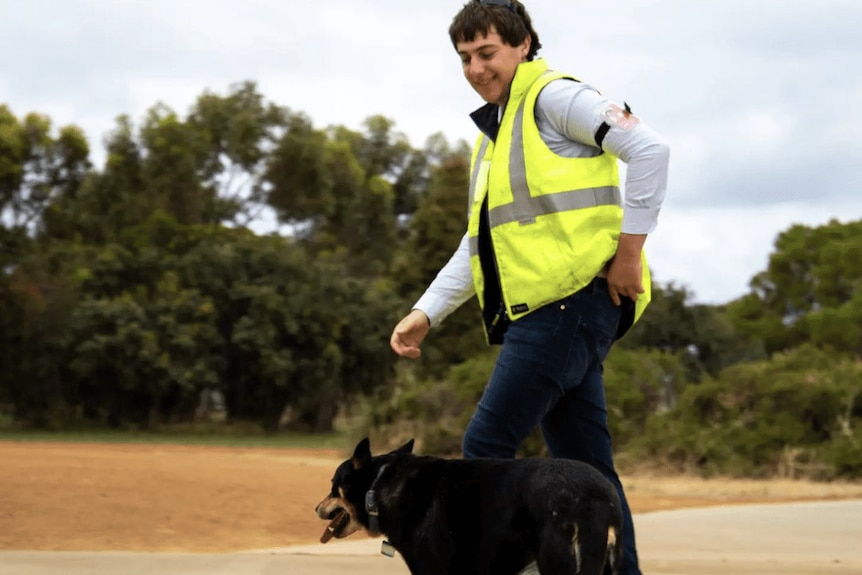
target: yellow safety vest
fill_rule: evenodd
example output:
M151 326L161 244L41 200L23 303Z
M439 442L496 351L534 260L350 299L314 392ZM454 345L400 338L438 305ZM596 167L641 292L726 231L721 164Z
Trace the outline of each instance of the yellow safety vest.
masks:
M484 309L484 278L479 256L478 243L482 205L487 195L489 227L502 297L509 319L514 321L545 305L574 293L590 283L616 253L623 215L621 204L617 157L603 152L593 157L579 158L562 157L551 151L541 137L535 119L535 106L540 91L552 80L573 77L549 70L544 59L518 65L495 143L483 133L477 141L472 154L468 222L472 274L480 305ZM650 277L646 258L642 252L644 293L638 296L633 320L637 321L650 300Z

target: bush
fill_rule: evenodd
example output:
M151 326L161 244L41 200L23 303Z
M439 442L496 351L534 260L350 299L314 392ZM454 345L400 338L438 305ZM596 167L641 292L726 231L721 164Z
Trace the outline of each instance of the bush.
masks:
M661 458L679 467L698 470L705 474L742 475L779 475L820 479L838 477L855 478L862 472L862 408L859 401L859 383L862 379L862 366L857 361L809 347L803 347L775 356L772 360L735 366L722 372L719 377L685 389L675 409L650 421L640 446L648 456Z

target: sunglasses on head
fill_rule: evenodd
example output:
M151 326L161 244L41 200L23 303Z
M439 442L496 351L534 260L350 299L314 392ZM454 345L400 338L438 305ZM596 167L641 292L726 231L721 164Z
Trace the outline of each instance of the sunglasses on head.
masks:
M501 6L506 8L515 14L515 10L511 0L476 0L479 4L484 5Z

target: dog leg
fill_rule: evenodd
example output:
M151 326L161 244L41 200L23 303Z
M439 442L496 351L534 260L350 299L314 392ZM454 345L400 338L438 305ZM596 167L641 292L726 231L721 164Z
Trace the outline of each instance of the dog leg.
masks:
M608 531L608 541L607 558L606 573L610 573L610 575L617 575L622 561L622 543L619 539L619 535L618 531L615 527L611 526Z
M546 525L541 531L539 535L537 555L537 570L539 575L594 575L589 571L580 571L579 558L583 554L576 548L578 544L578 530L576 524L567 528L554 525Z
M537 563L528 566L518 575L603 575L607 573L616 574L619 563L619 554L616 548L616 530L612 527L601 532L593 525L582 529L576 522L567 535L556 528L547 528L541 539L537 557ZM609 551L614 554L612 562L608 565L607 556Z
M612 526L604 528L594 524L591 517L582 529L576 522L571 544L571 554L574 560L575 568L572 572L581 575L601 575L608 572L616 574L619 564L618 560L622 548L617 548L618 542L617 529Z

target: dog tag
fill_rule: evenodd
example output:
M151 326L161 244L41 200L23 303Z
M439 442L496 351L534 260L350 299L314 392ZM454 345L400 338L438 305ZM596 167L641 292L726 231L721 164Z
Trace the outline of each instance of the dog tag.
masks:
M381 548L381 552L382 554L391 558L395 556L395 548L391 544L391 543L386 540L383 540Z

